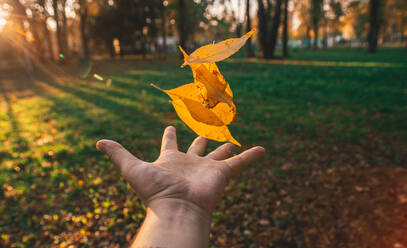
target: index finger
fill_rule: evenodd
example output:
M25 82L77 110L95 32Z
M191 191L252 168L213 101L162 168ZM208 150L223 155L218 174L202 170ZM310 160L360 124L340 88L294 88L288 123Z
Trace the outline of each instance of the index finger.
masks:
M265 150L264 148L260 146L256 146L241 153L231 158L224 160L225 163L226 161L226 166L228 166L230 170L229 177L236 174L239 170L248 165L255 160L259 158L265 154Z
M161 149L161 153L162 153L166 150L178 150L177 143L176 135L176 131L175 127L172 126L168 126L164 131L162 139Z

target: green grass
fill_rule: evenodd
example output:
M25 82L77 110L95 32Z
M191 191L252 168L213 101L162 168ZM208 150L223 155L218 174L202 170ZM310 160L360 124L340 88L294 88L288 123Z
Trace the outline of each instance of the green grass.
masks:
M40 73L24 84L12 75L2 75L3 90L0 105L0 186L0 245L20 247L56 246L64 242L82 247L93 247L103 242L124 244L130 240L126 233L134 234L142 221L143 207L107 158L94 149L96 141L103 138L113 139L121 143L141 159L152 161L158 156L161 133L166 125L173 125L177 128L180 148L186 150L195 135L179 120L166 95L150 86L151 81L165 90L193 81L190 68L179 69L180 61L171 60L166 62L128 62L125 68L118 62L96 62L93 72L113 78L113 85L107 88L103 82L91 78L87 80L69 79L67 83L61 83L62 74ZM268 155L256 165L244 171L236 180L231 182L232 188L214 216L219 229L213 231L212 243L220 246L218 238L242 223L229 222L236 213L225 211L234 204L243 203L248 211L259 209L258 217L269 218L274 208L267 204L273 192L286 191L291 197L302 202L311 190L301 184L298 188L289 180L313 181L313 169L392 167L405 166L407 162L407 52L401 49L383 49L378 54L370 55L359 49L337 49L317 52L302 51L293 52L290 61L312 61L361 62L348 65L317 64L313 65L284 64L239 60L229 60L219 63L220 70L232 87L239 120L230 126L232 134L245 148L255 145L263 145L268 151ZM290 222L292 218L273 217L271 230L277 234L281 230L300 230ZM228 234L242 244L256 243L260 238L246 234ZM269 235L270 242L298 240L296 234L277 236ZM247 194L257 194L263 187L267 189L266 195L246 199ZM287 203L286 207L290 213L295 214L293 206ZM295 244L307 245L305 238ZM220 144L211 142L210 150ZM257 226L247 228L255 233ZM288 163L290 170L283 169Z

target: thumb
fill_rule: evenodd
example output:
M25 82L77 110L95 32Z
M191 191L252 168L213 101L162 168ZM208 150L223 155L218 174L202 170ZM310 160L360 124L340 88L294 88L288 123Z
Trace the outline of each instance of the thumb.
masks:
M119 167L119 168L123 174L127 174L127 172L131 167L136 166L142 163L142 161L135 157L120 144L114 141L105 139L98 141L96 144L96 148L102 152L106 153L114 164Z

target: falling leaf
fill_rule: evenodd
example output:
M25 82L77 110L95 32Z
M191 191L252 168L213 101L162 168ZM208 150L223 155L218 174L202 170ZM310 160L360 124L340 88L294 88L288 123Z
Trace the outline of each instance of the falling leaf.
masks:
M157 88L168 94L172 100L172 103L180 119L196 133L200 136L222 142L228 141L241 147L240 143L233 138L226 124L232 121L236 112L228 112L229 106L224 103L220 103L213 108L207 108L199 102L198 89L193 83L190 83L171 90L163 90L155 86ZM224 111L226 107L226 111Z
M180 67L184 67L185 65L209 63L223 60L229 57L239 50L251 36L252 36L256 29L255 28L239 38L233 38L225 40L215 44L209 44L201 47L194 51L190 56L185 59L184 64Z
M181 67L189 65L193 73L194 82L171 90L163 90L155 86L157 88L168 94L172 100L172 103L179 117L196 133L201 136L218 141L228 141L239 146L241 145L232 137L227 125L234 121L236 116L236 108L233 102L233 94L230 87L219 70L215 62L225 59L238 51L253 34L256 30L254 29L239 38L230 39L214 44L204 46L199 48L189 56L181 47L179 47L184 56L184 63Z
M229 84L225 80L215 63L205 63L203 64L191 64L190 66L193 73L194 80L194 84L199 88L199 95L201 96L201 100L204 105L210 108L214 107L220 102L227 103L230 107L235 108L232 101L233 97L232 89L231 91ZM188 56L184 50L180 47L181 52L184 54L184 59L188 59Z
M153 86L169 95L173 101L178 99L183 102L187 110L190 114L196 121L201 122L205 124L217 126L223 126L231 123L235 118L236 113L236 109L233 103L231 108L228 104L222 102L218 104L212 108L208 108L204 106L201 102L201 98L199 93L200 89L196 87L194 83L190 83L170 90L164 90L152 84Z

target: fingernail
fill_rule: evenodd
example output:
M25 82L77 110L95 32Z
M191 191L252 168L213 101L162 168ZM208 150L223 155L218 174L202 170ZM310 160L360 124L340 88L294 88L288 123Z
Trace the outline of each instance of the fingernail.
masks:
M104 146L104 142L105 141L101 140L96 143L96 147L99 151L103 152L104 150L103 151Z

